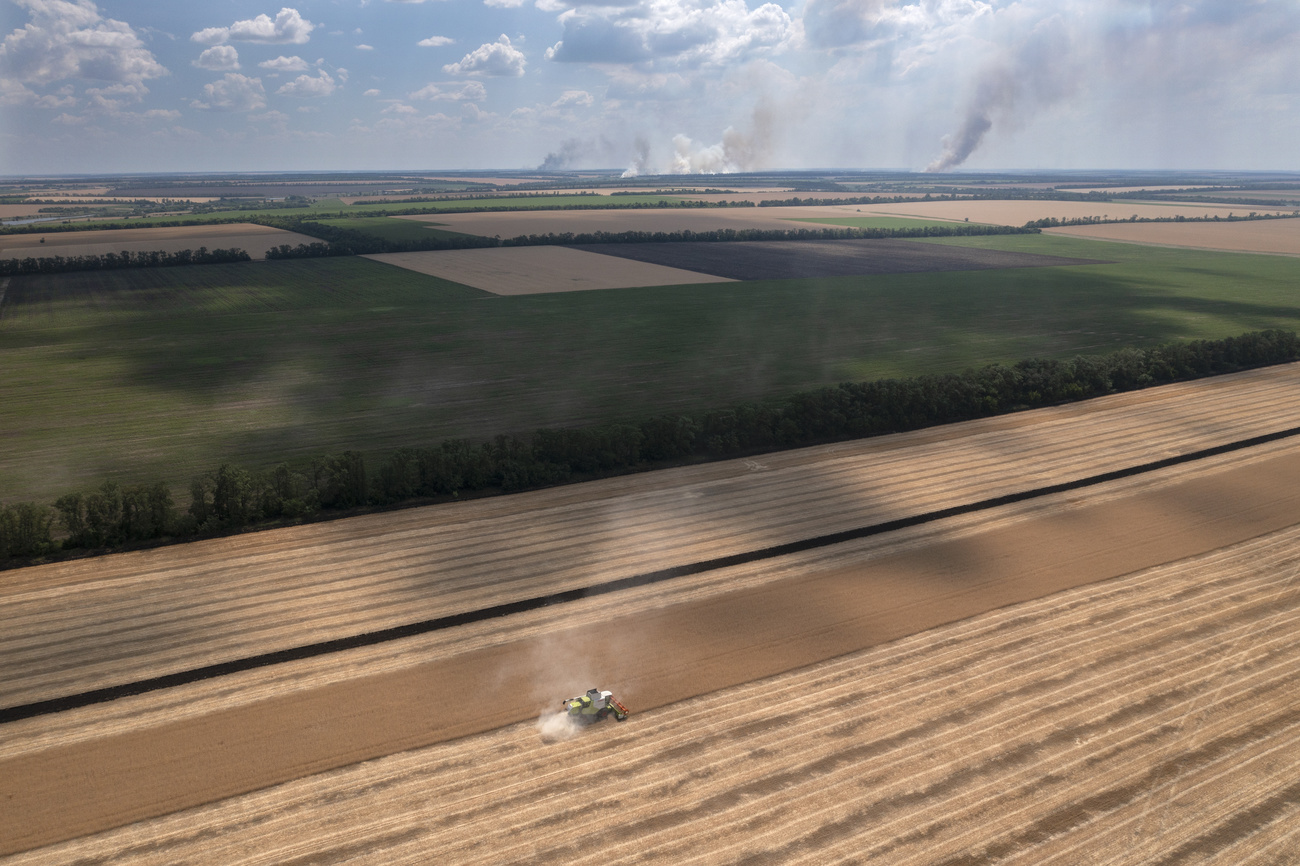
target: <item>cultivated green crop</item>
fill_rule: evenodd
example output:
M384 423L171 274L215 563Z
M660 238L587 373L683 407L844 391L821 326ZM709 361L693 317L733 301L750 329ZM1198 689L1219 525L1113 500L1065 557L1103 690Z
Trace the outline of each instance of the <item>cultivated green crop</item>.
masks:
M414 220L385 217L372 217L368 218L322 219L318 221L333 227L357 231L367 235L395 242L406 242L459 237L465 237L463 233L447 231L437 228L436 224Z
M0 501L45 500L113 477L126 482L164 480L178 485L227 459L249 468L350 447L376 453L439 440L714 408L844 381L952 370L1034 356L1062 357L1189 338L1214 338L1267 328L1300 329L1300 274L1290 258L1140 247L1049 236L1029 235L946 239L937 242L1114 260L1114 264L719 284L501 297L364 259L337 258L11 278L0 321L0 430Z

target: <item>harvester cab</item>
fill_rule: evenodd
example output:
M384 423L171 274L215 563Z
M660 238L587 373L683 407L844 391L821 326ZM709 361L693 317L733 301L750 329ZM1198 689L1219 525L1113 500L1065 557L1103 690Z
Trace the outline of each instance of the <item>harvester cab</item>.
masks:
M611 692L592 688L584 694L563 702L565 711L570 718L581 723L588 724L601 720L611 715L619 722L625 721L629 715L627 708L613 696Z

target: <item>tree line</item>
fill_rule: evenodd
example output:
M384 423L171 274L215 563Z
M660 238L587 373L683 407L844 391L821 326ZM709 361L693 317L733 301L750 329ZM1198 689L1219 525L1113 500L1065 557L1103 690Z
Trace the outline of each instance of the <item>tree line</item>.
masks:
M1180 215L1164 217L1140 217L1136 214L1123 218L1114 218L1090 216L1063 219L1051 217L1028 221L1024 228L1038 229L1055 227L1123 223L1222 222L1251 221L1300 218L1300 212L1280 214L1266 214L1252 211L1245 215L1238 215L1231 213L1227 215L1195 216Z
M894 239L1039 233L1037 228L959 223L902 228L866 228L834 227L799 229L725 229L706 231L683 230L679 231L571 232L522 235L506 239L469 235L449 238L434 236L417 240L390 240L350 229L307 220L293 225L289 230L321 238L325 243L282 245L268 252L266 257L275 259L378 254L382 253L521 246L626 243L721 242L866 239Z
M250 255L241 248L207 250L206 246L195 250L134 252L127 250L118 253L92 254L75 256L31 257L0 260L0 277L33 274L49 274L80 271L170 267L199 264L227 263L252 261Z
M742 404L694 414L662 415L633 422L579 428L541 429L527 435L501 435L484 442L455 439L393 451L371 472L357 450L321 456L301 465L254 470L226 464L191 481L188 507L181 511L165 484L121 486L108 481L92 492L63 495L51 507L30 502L0 506L0 562L22 563L63 550L109 550L168 538L180 540L217 535L260 524L299 521L332 512L486 491L508 492L660 467L906 431L1263 366L1300 360L1300 340L1294 332L1267 330L1224 339L1164 345L1061 360L1028 359L1009 366L996 364L959 373L849 383L797 393L783 400Z

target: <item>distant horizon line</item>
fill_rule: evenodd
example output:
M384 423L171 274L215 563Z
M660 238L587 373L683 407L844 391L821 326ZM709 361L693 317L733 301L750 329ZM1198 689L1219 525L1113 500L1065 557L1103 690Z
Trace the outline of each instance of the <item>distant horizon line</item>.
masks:
M858 168L836 167L794 169L783 168L738 172L675 174L642 174L622 178L625 167L557 169L500 168L496 169L424 168L362 169L306 169L115 171L9 174L0 174L0 183L37 180L137 177L270 177L291 175L334 176L385 176L405 174L438 174L462 177L487 176L551 177L577 179L585 173L632 181L660 178L694 180L778 176L843 174L924 176L956 178L1003 175L1020 176L1067 176L1104 174L1114 176L1239 176L1243 175L1300 176L1300 169L1130 169L1108 168L1074 169L1014 168L966 169L937 172L908 168Z

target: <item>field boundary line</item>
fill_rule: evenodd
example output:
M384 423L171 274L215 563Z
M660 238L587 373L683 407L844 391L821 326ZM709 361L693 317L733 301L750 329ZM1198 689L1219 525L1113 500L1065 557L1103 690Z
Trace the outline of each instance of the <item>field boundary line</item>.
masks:
M538 596L354 635L278 650L65 696L0 709L0 725L238 673L374 645L569 602L844 543L951 518L1124 479L1298 436L1300 427L1290 428L1052 485L1044 486L865 526L659 570L559 592Z

